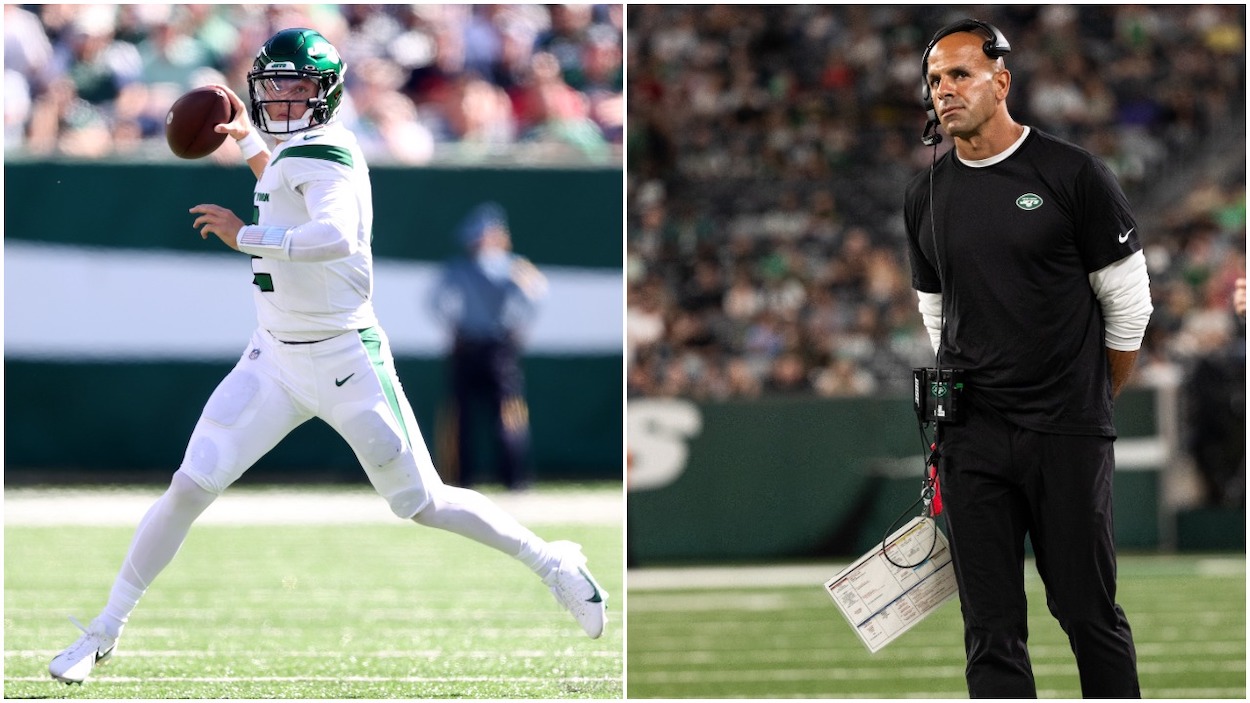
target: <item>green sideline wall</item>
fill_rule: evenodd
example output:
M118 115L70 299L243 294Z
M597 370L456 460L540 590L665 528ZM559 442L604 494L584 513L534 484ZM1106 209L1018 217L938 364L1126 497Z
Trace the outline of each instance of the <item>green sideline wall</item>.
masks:
M13 357L5 352L5 483L16 480L163 480L176 467L203 403L238 357L127 359ZM568 271L595 276L601 290L622 272L622 182L620 169L428 168L374 167L374 255L380 261L435 264L454 253L453 234L464 215L479 202L496 199L508 211L518 250L546 271ZM192 230L188 207L202 202L220 203L246 218L251 211L252 176L245 169L216 167L199 162L172 164L73 162L9 162L5 164L5 244L65 245L75 251L174 252L193 258L221 255L221 247L207 246ZM539 479L619 479L621 475L623 370L620 345L601 344L528 353L525 359L533 435L532 461ZM320 421L312 420L285 440L250 473L249 481L333 477L364 481L346 445ZM434 448L436 419L446 389L441 353L403 354L396 348L397 367L428 443ZM39 290L16 290L6 282L6 318ZM134 335L177 335L179 330L147 329L143 310L134 310ZM82 286L81 296L93 295L88 281L45 281L48 286ZM244 274L238 285L250 289L250 274ZM242 349L247 337L229 341ZM6 262L6 281L15 280Z
M687 404L680 421L641 417L639 401L630 400L630 490L628 494L628 547L631 566L652 566L707 562L763 562L858 556L880 542L895 519L919 513L918 500L923 468L923 445L909 399L861 398L857 399L769 398L755 400ZM1118 470L1115 479L1115 525L1118 544L1125 549L1155 549L1164 539L1160 517L1160 465ZM1116 421L1121 443L1156 435L1156 399L1152 392L1132 389L1117 399ZM643 443L642 434L670 441L680 436L685 444L684 466L669 483L645 489L637 484L652 445Z

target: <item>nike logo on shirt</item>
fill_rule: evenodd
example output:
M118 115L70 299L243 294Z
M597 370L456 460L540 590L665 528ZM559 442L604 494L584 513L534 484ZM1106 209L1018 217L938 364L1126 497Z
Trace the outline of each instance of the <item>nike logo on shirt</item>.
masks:
M354 372L341 380L335 379L335 386L340 387L343 385L354 376Z
M1129 237L1135 229L1135 227L1126 232L1119 235L1118 238L1119 243L1125 243Z

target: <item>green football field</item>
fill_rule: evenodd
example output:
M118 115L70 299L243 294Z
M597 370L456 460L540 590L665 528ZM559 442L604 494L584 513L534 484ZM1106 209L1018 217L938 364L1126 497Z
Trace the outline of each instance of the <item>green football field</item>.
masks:
M627 696L632 698L966 698L961 622L956 598L876 654L869 654L822 587L843 565L781 568L732 568L628 572L629 606ZM1246 597L1245 556L1222 556L1120 556L1119 599L1133 627L1143 696L1149 698L1246 698ZM1029 561L1030 650L1040 698L1080 698L1077 670L1065 636L1046 609L1041 583Z
M200 520L170 567L156 580L132 617L115 655L84 686L67 686L49 679L46 663L80 634L65 616L73 615L86 624L102 607L133 532L133 524L117 518L104 525L14 524L11 492L6 490L4 629L4 698L152 699L157 698L621 698L623 694L623 547L620 521L598 515L585 520L548 508L593 498L595 505L610 505L620 488L587 490L537 489L530 498L509 500L510 507L536 500L535 509L569 521L523 520L545 539L569 539L582 544L598 582L610 593L608 630L599 640L590 640L535 576L516 561L462 537L400 521L377 498L377 521L311 518L302 524L252 524L247 515L228 520ZM160 493L156 489L141 498L146 505Z

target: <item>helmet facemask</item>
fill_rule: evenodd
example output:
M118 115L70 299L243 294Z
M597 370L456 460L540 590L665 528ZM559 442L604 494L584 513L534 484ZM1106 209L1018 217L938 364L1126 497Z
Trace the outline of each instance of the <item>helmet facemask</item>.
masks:
M274 136L290 135L328 123L330 110L324 81L314 74L281 69L260 70L249 73L249 90L252 118L259 130ZM298 118L272 118L267 107L274 105L289 105L288 115L297 112L297 105L306 108ZM313 87L311 91L303 90L308 84L303 79L311 79Z
M248 88L251 101L250 114L258 129L270 135L281 137L316 128L332 120L343 99L343 78L346 68L334 47L314 30L298 28L284 30L273 36L260 50L248 75ZM266 107L274 105L306 107L305 112L296 119L271 118ZM315 87L309 91L310 85L301 79L309 79ZM277 110L289 114L295 110Z

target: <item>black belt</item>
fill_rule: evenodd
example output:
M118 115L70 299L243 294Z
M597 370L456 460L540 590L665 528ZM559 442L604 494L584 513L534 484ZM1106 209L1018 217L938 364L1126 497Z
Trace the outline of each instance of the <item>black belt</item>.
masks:
M346 334L346 331L323 339L308 341L287 341L275 338L278 341L284 344L291 345L302 345L318 343L330 340L342 335L342 334Z

